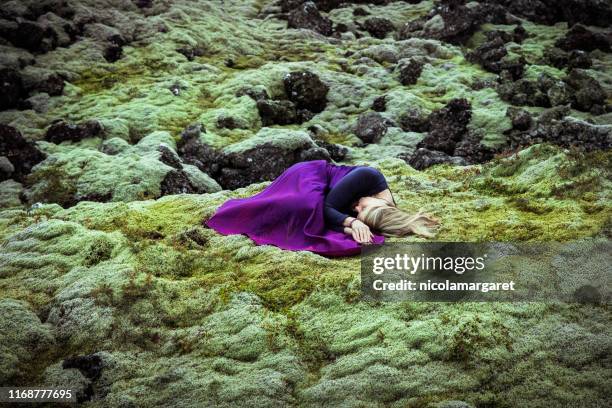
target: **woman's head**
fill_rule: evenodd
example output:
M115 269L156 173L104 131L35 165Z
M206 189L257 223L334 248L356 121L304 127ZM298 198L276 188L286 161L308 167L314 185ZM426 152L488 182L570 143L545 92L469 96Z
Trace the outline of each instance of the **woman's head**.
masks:
M352 209L358 214L363 212L366 208L378 206L390 205L390 203L384 199L367 196L362 197L354 203L353 202Z
M379 231L382 235L390 237L400 237L411 233L430 238L435 236L435 230L440 224L439 219L420 211L415 214L409 214L389 204L384 200L376 199L384 203L368 202L359 212L357 218L373 229Z

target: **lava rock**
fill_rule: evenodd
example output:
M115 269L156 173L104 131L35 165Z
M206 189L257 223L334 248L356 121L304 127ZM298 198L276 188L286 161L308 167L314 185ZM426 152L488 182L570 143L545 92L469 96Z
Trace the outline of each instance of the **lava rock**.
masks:
M165 176L160 185L161 196L179 194L190 194L199 193L193 185L184 171L180 170L170 170Z
M200 46L195 46L191 47L189 46L185 46L187 47L182 47L177 49L176 51L186 57L189 61L193 61L196 57L198 57L202 56L206 54L206 50L204 47Z
M254 183L274 180L288 168L297 162L323 159L329 161L330 159L328 152L320 147L311 147L288 150L270 143L264 143L246 151L238 153L232 153L225 156L223 161L224 165L217 180L224 189L234 189L244 187Z
M46 155L38 149L34 143L29 141L25 140L19 131L13 127L4 124L0 124L0 155L8 160L13 168L10 177L19 182L24 182L26 177L34 166L45 159Z
M430 150L437 150L452 155L457 142L461 140L468 133L467 126L471 118L471 104L465 99L453 99L443 108L431 113L429 117L429 123L430 129L429 134L418 143L417 148L426 148Z
M513 128L521 131L525 131L531 127L533 123L533 119L530 113L526 110L514 107L507 107L506 114L511 120Z
M397 36L400 41L413 37L428 38L445 41L454 44L463 44L478 30L483 23L506 24L512 23L505 8L497 4L489 3L477 3L472 7L465 6L462 1L447 0L438 2L432 12L425 16L405 24L399 31Z
M591 77L584 71L580 69L572 69L566 78L564 78L564 82L572 88L575 92L572 102L572 107L579 110L585 111L589 111L596 105L601 105L605 104L606 98L606 93L598 81Z
M495 3L503 7L512 14L529 20L537 23L541 23L551 25L560 22L568 22L570 26L578 23L603 27L607 27L612 19L612 10L609 2L600 0L495 0Z
M572 92L570 88L562 81L555 81L548 89L546 94L551 106L565 105L566 104L571 103L572 97Z
M22 100L27 96L27 94L24 88L21 76L14 70L6 68L0 70L0 110L3 110L17 108Z
M262 99L256 102L263 126L268 126L276 124L281 125L286 125L296 123L298 122L298 118L294 102L286 100L270 100Z
M558 121L554 121L548 126L542 126L538 128L537 132L534 136L548 142L564 147L568 147L572 146L580 148L586 151L601 150L606 150L612 148L612 126L593 125L583 121L568 118Z
M373 111L380 112L384 112L386 109L386 95L382 95L374 99L374 100L371 107Z
M468 165L467 161L461 157L454 157L440 151L434 151L423 148L418 148L412 155L404 159L409 165L418 170L422 170L437 164L448 163L455 165Z
M399 69L399 80L402 85L415 85L422 71L424 63L413 59L412 59L406 63L401 65Z
M41 24L37 22L19 19L17 23L17 28L8 37L9 41L17 47L23 48L34 53L45 53L57 47L58 37L56 32L50 27L45 27Z
M512 39L510 35L502 31L487 32L488 40L467 55L468 60L479 64L489 72L500 73L505 70L509 72L514 81L522 77L526 61L522 56L515 60L507 60L508 53L504 44Z
M314 139L314 142L320 147L324 149L328 152L330 158L336 162L343 161L348 153L348 149L346 147L336 144L334 144L321 140Z
M288 28L300 28L312 30L329 37L333 32L332 25L332 21L328 18L321 15L315 3L311 1L309 1L300 5L288 13Z
M483 145L481 142L481 137L470 133L460 141L457 144L454 151L454 156L462 157L470 164L477 164L484 163L491 160L498 151L499 150Z
M525 106L533 106L550 107L551 105L547 93L548 89L537 81L529 79L523 78L514 81L510 75L504 77L500 76L501 81L496 88L500 98L514 105Z
M162 144L157 148L160 153L159 161L165 164L178 170L182 170L183 168L180 157L177 154L177 153L167 146Z
M148 8L152 7L153 1L154 0L133 0L133 3L139 8Z
M387 131L387 122L385 118L377 112L367 112L360 115L355 126L355 135L366 144L378 142L384 135Z
M289 100L295 103L297 109L307 109L314 113L318 113L324 110L327 102L327 95L329 88L326 84L321 81L317 75L309 71L296 71L288 73L284 78L284 87Z
M183 131L177 145L178 154L182 159L184 163L190 164L195 166L213 178L218 175L221 169L222 153L201 141L200 134L206 130L199 124L192 124Z
M368 11L361 7L355 7L357 8L353 9L353 15L356 16L366 16L371 14Z
M243 87L238 90L235 95L238 97L245 96L245 95L250 97L251 98L256 101L263 100L268 100L269 96L266 90L264 89L251 88L247 87Z
M518 44L522 43L523 40L529 37L528 33L523 26L519 24L513 30L513 41L517 43Z
M596 304L594 305L601 304L602 296L599 290L595 287L591 285L584 285L575 290L573 296L575 301L579 303L586 304Z
M509 149L516 149L523 148L531 144L547 142L564 147L574 147L585 151L602 150L610 149L612 145L612 126L594 125L584 121L572 118L566 116L571 112L568 106L559 106L547 110L542 113L535 124L525 131L512 130L507 135Z
M243 129L247 127L243 121L241 124L241 121L234 118L235 117L222 115L217 118L216 124L218 129Z
M65 359L62 363L62 369L77 369L87 378L93 381L97 380L100 376L104 365L101 357L95 354L91 354L89 355L77 356Z
M62 95L65 86L65 82L63 77L55 73L50 74L45 76L35 83L28 87L28 92L44 92L51 96L57 96Z
M399 124L403 131L419 132L420 133L429 131L429 119L428 115L424 115L419 109L412 108L408 108L406 112L402 113L399 119Z
M57 144L66 141L76 142L85 139L99 136L103 130L100 122L93 120L78 124L73 124L60 120L50 126L45 135L45 140Z
M610 52L610 43L608 39L605 35L588 30L587 28L580 24L576 24L568 31L564 37L559 39L555 44L555 46L566 51L576 50L591 51L598 49L605 52Z
M363 28L373 37L381 39L386 38L387 34L395 30L395 27L391 21L385 18L376 17L372 17L365 20L363 24Z

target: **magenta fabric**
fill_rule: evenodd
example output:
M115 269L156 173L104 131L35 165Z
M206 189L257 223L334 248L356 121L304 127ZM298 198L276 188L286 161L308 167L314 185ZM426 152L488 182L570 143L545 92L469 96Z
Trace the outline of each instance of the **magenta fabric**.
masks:
M245 234L259 245L272 245L288 250L304 250L331 257L348 256L360 254L362 246L349 235L331 230L324 223L324 200L327 193L334 185L357 166L334 165L323 160L295 163L285 171L261 192L251 197L240 199L231 199L225 202L205 224L221 234ZM384 236L374 234L373 244L380 244L384 243Z

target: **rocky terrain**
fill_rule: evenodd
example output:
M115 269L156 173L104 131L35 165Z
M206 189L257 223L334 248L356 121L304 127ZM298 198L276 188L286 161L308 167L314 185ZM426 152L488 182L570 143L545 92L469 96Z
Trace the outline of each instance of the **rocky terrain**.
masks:
M93 407L187 406L248 407L288 406L401 407L599 407L612 405L612 323L607 304L548 303L370 303L360 301L359 258L333 259L254 244L245 236L221 236L201 225L226 199L254 195L295 162L325 158L341 164L366 164L383 170L400 207L410 211L423 207L443 220L438 241L558 241L610 239L612 224L612 53L612 8L607 0L458 1L220 0L2 0L0 18L0 385L70 386L78 390L78 401ZM422 238L408 237L390 241L411 242Z

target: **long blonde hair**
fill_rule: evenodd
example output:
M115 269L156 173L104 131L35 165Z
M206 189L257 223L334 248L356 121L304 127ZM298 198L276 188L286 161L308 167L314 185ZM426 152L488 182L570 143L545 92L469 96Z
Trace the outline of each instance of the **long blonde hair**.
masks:
M440 225L440 220L433 216L424 212L420 209L416 214L409 214L393 206L387 205L370 206L362 211L359 218L371 228L378 231L383 235L389 237L400 237L411 233L429 238L433 238L436 232L436 228Z

